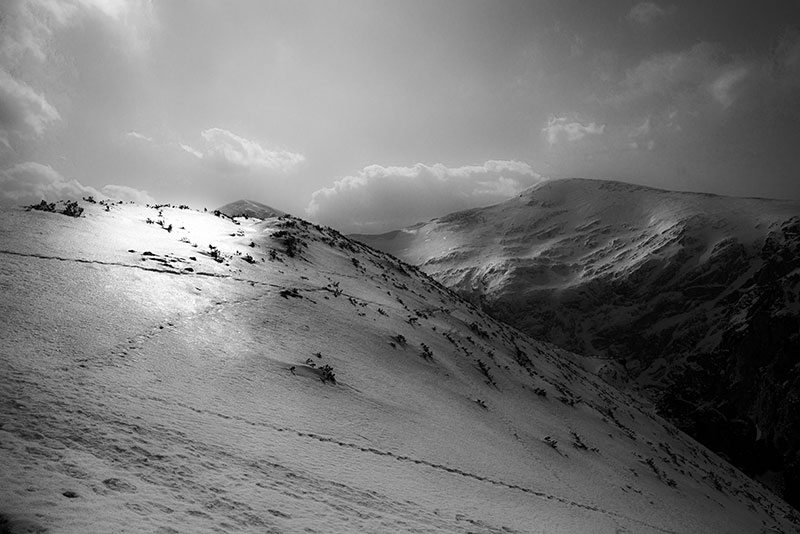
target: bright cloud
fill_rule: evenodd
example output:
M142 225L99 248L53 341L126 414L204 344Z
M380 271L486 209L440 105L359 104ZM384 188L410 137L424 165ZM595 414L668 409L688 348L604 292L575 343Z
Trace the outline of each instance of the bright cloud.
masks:
M145 191L139 190L131 187L120 185L107 185L101 188L102 193L108 198L113 200L132 201L141 204L155 204L155 200Z
M269 149L264 147L257 142L240 136L220 128L211 128L200 132L206 144L204 148L199 150L186 144L179 144L183 150L197 157L227 170L248 171L265 171L283 173L290 173L306 160L303 155L282 149Z
M186 152L199 159L203 159L203 153L196 149L188 145L183 143L179 143L179 147Z
M661 7L653 2L645 1L634 5L628 13L627 18L631 21L643 25L647 25L657 18L665 16L671 13L676 9L673 5L666 8Z
M48 165L41 164L36 162L23 162L15 165L7 169L0 171L0 204L27 205L37 203L42 200L53 202L60 200L77 200L83 197L92 196L98 199L107 198L126 201L130 200L142 203L153 203L154 201L147 193L130 187L117 185L106 185L99 191L92 187L84 185L73 179L68 179Z
M490 160L481 165L450 167L440 164L429 166L421 163L410 167L370 165L357 174L337 180L332 187L321 189L313 193L311 201L306 210L311 218L346 232L381 232L406 226L456 211L500 202L543 180L527 163L516 161L502 161Z
M605 125L597 125L594 121L588 124L584 124L576 120L571 120L566 117L560 117L550 116L546 127L542 129L549 144L552 145L563 139L570 141L577 141L589 135L599 135L604 133Z
M137 132L136 131L132 131L125 134L128 137L139 140L149 142L153 142L153 138Z
M96 189L82 185L77 180L68 180L49 166L34 162L27 162L14 165L8 169L0 171L0 202L7 204L28 204L37 203L42 200L52 201L72 199L76 200L84 196L90 196L103 197Z

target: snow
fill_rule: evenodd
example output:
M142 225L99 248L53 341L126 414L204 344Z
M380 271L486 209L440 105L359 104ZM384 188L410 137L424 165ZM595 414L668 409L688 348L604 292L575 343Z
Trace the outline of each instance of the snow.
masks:
M675 246L684 227L692 229L692 235L699 239L697 261L707 261L715 246L723 239L750 244L773 224L798 214L798 202L745 198L734 198L666 191L616 182L579 179L543 181L512 200L495 206L456 213L405 229L377 236L359 235L354 238L393 254L432 273L447 285L459 282L459 274L469 267L484 275L487 283L503 286L512 259L540 267L530 285L545 287L568 287L598 276L613 276L633 271L639 266ZM568 276L541 278L555 264L573 265Z
M238 220L169 207L81 204L86 210L82 218L17 209L0 212L0 330L4 339L0 353L0 527L12 532L455 532L596 533L793 532L799 528L789 507L695 442L576 365L577 358L494 321L410 267L325 229L293 219ZM336 383L321 381L318 369L327 364L335 370ZM295 237L297 254L287 255L287 235ZM431 349L432 358L421 357L423 343ZM209 244L219 250L223 261L216 262Z

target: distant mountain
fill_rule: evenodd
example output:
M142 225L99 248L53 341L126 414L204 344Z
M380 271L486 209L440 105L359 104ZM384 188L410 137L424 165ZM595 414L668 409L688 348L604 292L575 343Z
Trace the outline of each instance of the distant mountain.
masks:
M672 192L615 182L573 179L545 182L500 205L460 212L381 236L352 236L416 265L463 296L534 337L550 341L569 350L597 358L598 372L610 382L641 388L655 402L661 414L753 476L759 476L796 505L800 505L800 202L734 198L702 194Z
M250 200L240 200L226 204L216 210L231 217L246 217L264 219L286 215L286 213L261 203Z
M415 268L329 230L292 217L243 220L178 208L83 203L79 218L46 211L0 210L0 336L0 532L270 532L611 533L797 533L800 522L787 504L638 403L576 365L577 355L531 338L481 312Z

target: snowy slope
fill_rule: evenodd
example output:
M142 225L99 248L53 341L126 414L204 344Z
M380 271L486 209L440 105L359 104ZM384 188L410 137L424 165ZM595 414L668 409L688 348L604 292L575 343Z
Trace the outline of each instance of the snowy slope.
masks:
M771 480L775 489L800 505L800 411L794 399L800 398L800 256L800 202L732 198L703 194L670 192L615 182L575 179L545 182L502 204L458 213L381 236L356 237L418 266L441 282L525 332L578 353L596 357L598 372L608 380L622 385L635 381L674 422L751 473Z
M0 346L0 530L12 532L315 532L736 533L796 532L799 524L790 507L701 446L577 366L576 357L494 321L414 269L325 229L291 218L235 221L186 209L85 204L82 218L16 209L0 213L0 330L4 342ZM336 380L322 380L329 365Z

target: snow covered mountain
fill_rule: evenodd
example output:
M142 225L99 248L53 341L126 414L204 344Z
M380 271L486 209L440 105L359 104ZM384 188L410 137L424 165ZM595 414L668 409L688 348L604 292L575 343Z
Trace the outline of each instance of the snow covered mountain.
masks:
M262 220L236 219L186 209L105 203L60 209L0 211L0 406L0 532L222 532L675 533L796 533L800 520L788 505L681 432L576 364L578 356L532 338L487 316L416 269L324 228L290 217Z
M644 388L664 416L753 476L759 476L797 506L800 500L800 203L664 191L615 182L574 179L545 182L500 205L457 213L385 235L354 237L410 262L498 317L539 339L544 339L575 352L597 358L598 372L609 381Z
M251 200L239 200L227 204L215 210L231 217L250 217L264 219L286 215L283 211L275 209L270 206Z

